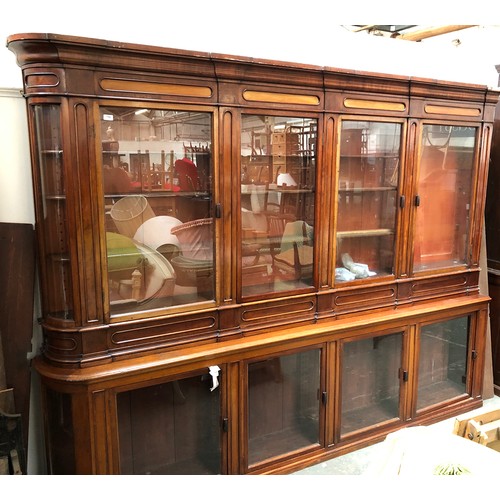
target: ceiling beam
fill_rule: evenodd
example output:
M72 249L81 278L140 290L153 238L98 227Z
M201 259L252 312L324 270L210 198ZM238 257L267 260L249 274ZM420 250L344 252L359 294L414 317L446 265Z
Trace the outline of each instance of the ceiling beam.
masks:
M437 26L415 31L402 34L398 34L392 35L396 38L411 41L420 41L424 39L469 28L477 26L478 25L448 25L446 26Z

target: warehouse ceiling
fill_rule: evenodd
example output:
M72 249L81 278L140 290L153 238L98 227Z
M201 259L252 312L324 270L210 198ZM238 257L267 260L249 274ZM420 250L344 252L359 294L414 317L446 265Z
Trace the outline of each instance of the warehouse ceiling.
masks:
M382 36L417 42L430 38L475 27L477 25L446 25L434 26L412 25L352 25L343 27L353 32L362 33L377 36Z

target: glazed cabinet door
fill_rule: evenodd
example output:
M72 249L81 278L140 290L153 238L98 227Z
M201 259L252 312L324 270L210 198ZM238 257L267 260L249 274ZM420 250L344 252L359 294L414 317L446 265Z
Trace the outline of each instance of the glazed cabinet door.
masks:
M340 342L340 392L338 417L340 421L338 439L342 440L347 439L352 435L404 419L405 383L408 379L408 368L405 345L408 334L405 328L398 331L366 336L356 339L347 339Z
M421 124L416 185L413 199L414 211L413 234L413 272L417 273L468 265L471 259L471 233L475 215L474 180L476 173L478 157L477 150L479 127L468 124L433 123Z
M38 243L40 263L41 281L44 292L42 295L44 315L57 320L74 320L72 264L68 224L69 210L66 193L67 176L65 165L67 153L64 148L61 124L62 107L60 103L31 105L31 123L34 140L34 164L38 167L33 170L36 198Z
M416 344L417 348L416 383L416 389L414 405L414 413L417 415L422 412L430 410L434 407L443 405L451 400L469 397L476 390L473 386L473 366L476 361L476 352L474 348L474 325L477 320L475 315L466 315L420 325L417 331Z
M246 422L244 445L246 452L246 469L251 471L303 451L318 448L323 441L322 437L323 400L322 396L321 367L322 349L318 347L296 352L275 355L264 358L252 360L245 364L245 409L244 413Z
M280 116L253 114L241 114L241 174L240 195L241 217L240 221L241 235L240 251L241 259L241 296L246 297L266 293L288 293L313 286L316 171L317 153L318 119L296 116Z
M335 280L336 284L395 275L398 219L400 173L404 150L403 145L405 127L403 122L366 120L355 118L345 118L340 121L340 140L338 163L338 198L336 214L336 249Z
M102 103L99 108L101 157L104 200L108 280L108 297L111 315L158 309L215 300L215 279L214 168L212 145L214 110L199 111L191 109L128 106Z
M116 405L119 449L119 474L156 474L165 475L190 474L194 475L221 474L224 470L222 448L223 430L221 385L222 378L218 365L208 369L183 375L179 378L152 385L122 390L116 394Z

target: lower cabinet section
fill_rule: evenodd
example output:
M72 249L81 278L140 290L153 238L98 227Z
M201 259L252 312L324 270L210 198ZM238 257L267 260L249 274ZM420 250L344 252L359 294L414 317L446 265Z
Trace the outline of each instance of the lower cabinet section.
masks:
M76 370L51 366L41 358L35 362L42 377L46 422L46 435L50 473L62 474L283 474L381 440L386 434L404 426L430 423L480 406L488 298L478 296L445 300L439 306L422 304L356 318L334 320L305 327L295 327L200 347L172 351Z

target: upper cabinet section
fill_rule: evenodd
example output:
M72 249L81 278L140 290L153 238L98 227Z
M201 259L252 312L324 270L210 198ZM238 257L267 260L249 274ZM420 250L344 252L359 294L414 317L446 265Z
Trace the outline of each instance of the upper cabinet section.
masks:
M479 257L490 139L498 93L483 86L363 72L49 34L13 34L6 43L21 65L29 113L45 328L85 329L87 341L52 342L54 357L65 351L92 349L99 354L110 349L132 349L136 344L170 346L179 342L206 341L276 327L457 294L478 294ZM123 328L126 321L154 323L148 335L138 326Z

